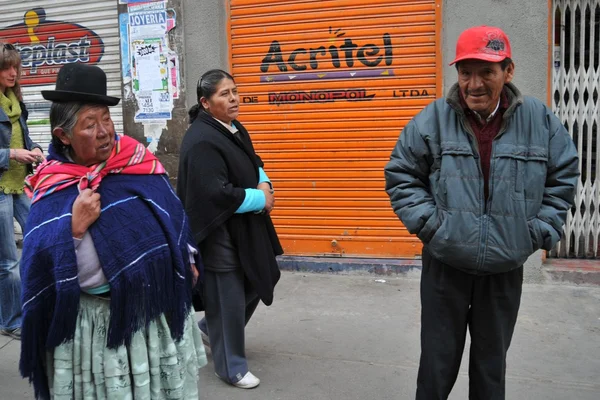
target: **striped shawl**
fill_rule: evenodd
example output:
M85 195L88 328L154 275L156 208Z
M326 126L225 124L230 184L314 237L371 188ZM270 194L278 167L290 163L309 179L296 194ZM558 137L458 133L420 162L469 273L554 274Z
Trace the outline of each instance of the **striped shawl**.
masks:
M77 183L45 191L32 205L25 231L21 265L23 314L20 370L34 385L36 398L49 398L48 381L43 367L47 351L74 337L80 292L76 255L71 230L72 205L85 181L101 195L101 216L89 229L111 291L110 308L111 313L107 344L110 349L129 342L133 334L163 313L167 316L174 340L182 337L185 320L191 309L192 276L188 254L188 244L193 242L185 213L165 174L129 174L114 168L107 174L102 174L101 184L91 175L81 176ZM67 164L68 160L50 148L49 163L57 161Z

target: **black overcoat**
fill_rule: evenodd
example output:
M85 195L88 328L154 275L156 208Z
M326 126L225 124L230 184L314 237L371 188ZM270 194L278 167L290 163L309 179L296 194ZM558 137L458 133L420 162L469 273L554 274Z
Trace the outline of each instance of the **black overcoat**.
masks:
M283 252L270 216L266 213L256 214L252 212L241 214L234 213L245 200L245 188L257 188L259 177L258 169L263 166L263 162L255 152L248 132L238 120L234 122L239 131L235 136L210 115L201 111L198 117L189 127L182 141L177 186L177 193L182 202L189 217L194 237L198 245L223 223L228 230L233 244L237 250L239 261L247 279L253 286L261 300L267 305L272 304L274 287L281 276L275 257Z

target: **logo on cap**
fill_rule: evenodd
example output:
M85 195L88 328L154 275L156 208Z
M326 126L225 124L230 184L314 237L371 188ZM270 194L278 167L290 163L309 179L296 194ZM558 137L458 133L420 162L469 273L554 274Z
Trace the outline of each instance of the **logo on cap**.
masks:
M486 46L486 48L490 49L497 52L498 51L504 51L505 49L505 45L503 41L499 39L493 39L489 40Z

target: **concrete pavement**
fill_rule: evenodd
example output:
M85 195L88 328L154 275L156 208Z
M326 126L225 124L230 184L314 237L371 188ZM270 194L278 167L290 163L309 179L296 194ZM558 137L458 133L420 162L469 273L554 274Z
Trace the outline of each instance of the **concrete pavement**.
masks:
M211 364L201 370L201 400L367 400L410 399L414 397L419 351L420 312L418 271L412 271L407 277L348 274L344 275L284 272L276 291L276 299L272 307L260 306L247 328L247 350L251 371L261 379L261 386L252 390L242 390L226 385L214 376ZM521 310L508 360L507 399L580 400L596 400L600 398L600 287L559 284L535 285L527 283L524 287ZM0 399L32 399L32 391L26 382L19 378L17 370L19 343L0 336ZM467 350L458 380L450 400L468 399Z

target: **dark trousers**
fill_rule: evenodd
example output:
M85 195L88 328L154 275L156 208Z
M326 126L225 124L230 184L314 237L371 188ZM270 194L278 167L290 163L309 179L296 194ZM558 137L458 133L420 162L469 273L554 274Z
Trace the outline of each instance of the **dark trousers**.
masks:
M505 399L505 382L506 356L514 330L520 304L523 276L523 267L504 273L480 276L466 273L445 264L434 258L424 249L421 283L421 354L417 385L416 400L436 400L447 399L456 380L465 343L466 331L468 326L471 339L469 367L469 399L478 400L494 400Z
M229 272L217 272L205 271L204 294L205 317L199 323L200 329L209 336L211 350L216 374L227 381L234 383L240 380L248 371L248 367L245 352L245 327L253 314L260 300L251 286L246 280L242 269Z

